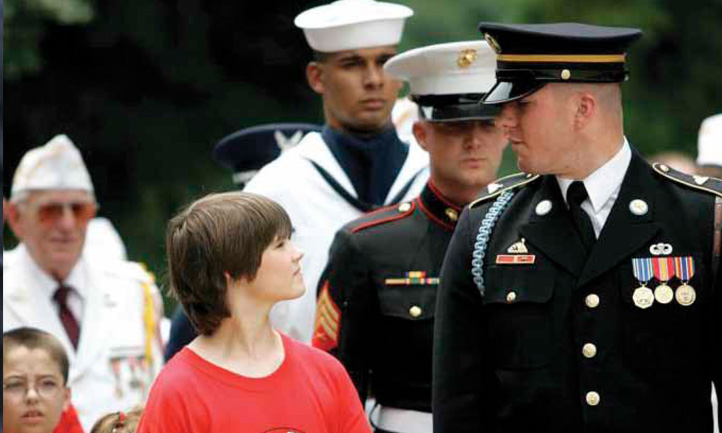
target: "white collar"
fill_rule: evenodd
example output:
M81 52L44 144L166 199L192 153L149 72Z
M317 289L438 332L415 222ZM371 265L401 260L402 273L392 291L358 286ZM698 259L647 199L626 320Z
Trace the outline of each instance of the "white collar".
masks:
M613 157L582 181L588 193L590 202L595 213L600 211L604 205L615 192L619 190L632 158L631 148L625 136L620 150ZM556 176L558 182L565 201L568 188L574 180Z

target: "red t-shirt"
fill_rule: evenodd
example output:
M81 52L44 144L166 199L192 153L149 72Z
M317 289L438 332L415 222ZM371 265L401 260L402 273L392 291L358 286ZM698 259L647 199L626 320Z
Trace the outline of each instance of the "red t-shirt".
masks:
M208 362L187 347L173 357L161 372L152 387L137 433L217 432L270 433L371 433L356 391L344 368L335 358L315 348L302 344L282 335L286 358L275 372L265 378L248 378L231 372Z

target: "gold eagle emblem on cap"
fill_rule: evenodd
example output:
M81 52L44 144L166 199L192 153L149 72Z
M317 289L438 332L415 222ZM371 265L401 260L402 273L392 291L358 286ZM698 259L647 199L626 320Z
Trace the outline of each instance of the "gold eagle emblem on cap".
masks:
M487 42L491 47L497 54L501 54L502 51L500 46L496 39L488 33L484 33L484 37Z
M457 60L457 64L461 69L466 68L473 64L477 60L478 56L476 49L466 49L460 51L459 56Z

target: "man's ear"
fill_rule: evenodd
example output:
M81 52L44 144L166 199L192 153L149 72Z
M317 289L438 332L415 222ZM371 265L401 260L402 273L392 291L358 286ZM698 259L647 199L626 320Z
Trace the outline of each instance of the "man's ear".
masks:
M426 151L428 151L427 146L427 125L425 125L420 121L415 121L412 127L412 131L415 138L420 147Z
M598 109L598 103L596 95L590 92L583 91L578 94L576 100L576 110L574 118L575 126L579 129L586 127L594 117Z
M323 69L324 65L315 61L311 61L313 62L309 62L306 68L306 75L307 81L312 90L318 94L323 95L325 91L325 88L323 78Z
M21 221L22 217L17 203L10 202L7 206L7 220L8 224L18 240L22 241L24 234L24 227Z

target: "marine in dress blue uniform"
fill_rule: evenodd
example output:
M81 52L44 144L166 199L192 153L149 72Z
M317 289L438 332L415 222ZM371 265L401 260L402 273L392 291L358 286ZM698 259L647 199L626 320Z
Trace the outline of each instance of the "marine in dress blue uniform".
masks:
M443 266L437 306L434 357L434 429L438 432L635 432L712 431L711 384L722 380L722 291L720 287L719 243L722 214L722 181L690 176L661 165L649 166L625 140L621 126L621 106L604 113L602 96L616 95L616 84L627 79L625 56L629 44L640 36L639 30L570 24L520 25L480 23L480 29L497 49L497 85L487 96L486 102L503 104L500 122L518 155L520 168L539 174L521 174L499 181L463 211ZM588 157L612 149L595 164L590 158L575 160L587 173L566 165L568 154L544 160L553 151L552 142ZM543 136L543 129L528 130L546 115L556 117L569 136ZM600 139L585 130L600 125ZM570 111L550 112L566 102Z
M373 212L347 224L337 233L331 247L328 264L319 284L313 345L333 353L346 366L363 402L372 395L378 404L371 414L377 432L432 432L431 403L431 374L435 301L441 264L463 205L473 200L484 187L495 178L506 142L493 120L499 109L477 103L494 82L494 53L484 41L470 41L427 46L397 55L386 63L385 68L393 77L409 81L412 100L418 104L421 121L413 126L418 142L430 155L431 177L421 195L413 200Z

